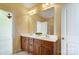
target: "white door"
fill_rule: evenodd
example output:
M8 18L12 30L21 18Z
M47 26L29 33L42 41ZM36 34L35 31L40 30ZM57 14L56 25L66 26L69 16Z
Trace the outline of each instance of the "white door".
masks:
M0 54L11 54L12 52L12 19L9 19L7 18L8 12L1 10L0 11Z
M79 3L71 3L66 5L67 11L67 40L68 46L67 48L68 52L67 50L69 56L70 55L79 55Z
M67 36L66 33L67 35L66 30L67 32L66 27L66 23L67 25L66 20L66 15L67 11L66 8L63 7L61 11L61 17L62 15L61 22L61 53L62 55L66 55L67 53L67 43L66 36Z
M79 55L79 3L70 3L68 4L63 4L63 7L61 13L62 11L62 17L61 22L62 20L61 24L62 22L61 27L61 54L72 55Z

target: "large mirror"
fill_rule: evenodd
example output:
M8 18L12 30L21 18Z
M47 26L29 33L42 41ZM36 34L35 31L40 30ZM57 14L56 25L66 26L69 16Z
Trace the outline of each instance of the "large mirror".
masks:
M39 32L43 34L47 34L52 35L54 34L54 7L51 7L51 8L37 12L37 13L33 15L36 16L36 32L38 33Z

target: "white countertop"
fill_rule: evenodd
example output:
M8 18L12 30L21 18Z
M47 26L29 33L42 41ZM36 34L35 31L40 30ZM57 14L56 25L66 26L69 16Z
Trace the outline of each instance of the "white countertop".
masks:
M56 42L58 39L57 35L48 35L48 37L42 36L33 35L25 34L22 33L21 36L29 37L38 39L43 40L49 41Z

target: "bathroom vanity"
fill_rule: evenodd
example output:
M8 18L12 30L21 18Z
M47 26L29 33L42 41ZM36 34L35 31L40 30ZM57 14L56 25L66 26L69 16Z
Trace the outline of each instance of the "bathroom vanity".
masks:
M56 53L56 44L57 38L55 38L55 37L51 39L52 38L42 37L38 36L34 36L30 35L32 36L28 35L21 35L21 48L22 50L27 52L33 55L55 55ZM55 39L55 40L54 41L54 39Z

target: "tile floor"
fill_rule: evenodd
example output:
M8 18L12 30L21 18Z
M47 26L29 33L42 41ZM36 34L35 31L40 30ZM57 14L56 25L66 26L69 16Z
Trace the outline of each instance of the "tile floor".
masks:
M24 51L20 51L22 52L18 52L13 55L32 55L27 53L27 52Z

